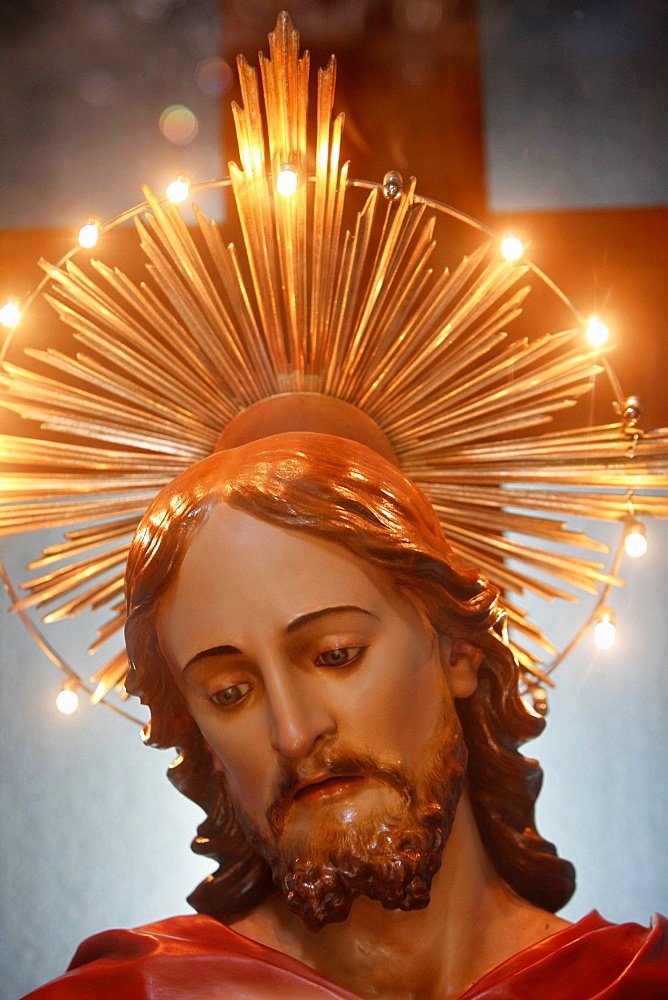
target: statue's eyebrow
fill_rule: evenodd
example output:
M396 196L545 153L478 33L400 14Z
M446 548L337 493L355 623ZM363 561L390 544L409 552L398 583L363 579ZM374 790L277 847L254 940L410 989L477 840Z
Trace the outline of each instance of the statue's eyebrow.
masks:
M220 645L204 649L198 652L186 662L183 668L184 675L195 663L201 660L213 656L217 656L234 655L239 654L240 650L233 646L229 645Z
M339 605L316 610L299 616L289 623L286 630L288 634L295 632L306 625L323 617L331 615L338 615L352 612L361 613L373 618L377 620L377 615L367 609L354 605Z
M342 615L353 612L363 614L378 621L378 616L367 609L354 605L337 605L327 607L303 614L288 623L285 634L291 634L306 626L312 622L331 615ZM224 644L204 649L193 655L186 663L183 668L183 675L195 664L199 661L214 656L232 656L240 654L241 650L232 645Z

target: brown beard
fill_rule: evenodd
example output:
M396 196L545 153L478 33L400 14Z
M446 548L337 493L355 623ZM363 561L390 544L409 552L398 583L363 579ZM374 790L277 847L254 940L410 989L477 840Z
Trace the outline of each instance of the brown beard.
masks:
M282 844L282 836L293 790L303 777L298 764L285 759L279 789L266 815L273 836L265 835L241 809L234 807L240 824L256 850L270 865L274 882L281 891L290 910L299 915L310 930L319 931L328 923L346 920L354 900L363 895L379 901L385 909L415 910L428 906L433 877L440 868L443 850L451 831L455 813L464 784L467 754L462 735L456 720L442 721L423 758L427 763L421 775L412 782L394 763L378 761L370 755L331 748L315 751L309 761L310 767L329 774L377 778L391 788L400 807L370 818L356 826L336 826L309 837L294 838Z

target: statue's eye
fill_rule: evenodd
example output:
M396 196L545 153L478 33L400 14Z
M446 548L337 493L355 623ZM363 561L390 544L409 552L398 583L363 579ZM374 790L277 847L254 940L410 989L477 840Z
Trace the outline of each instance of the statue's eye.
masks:
M250 684L246 682L229 686L217 692L211 697L211 701L221 707L228 707L236 704L244 698L248 693L250 689Z
M341 647L326 651L320 654L316 659L316 664L321 666L336 667L347 665L358 657L365 647L361 646L356 646L352 647Z

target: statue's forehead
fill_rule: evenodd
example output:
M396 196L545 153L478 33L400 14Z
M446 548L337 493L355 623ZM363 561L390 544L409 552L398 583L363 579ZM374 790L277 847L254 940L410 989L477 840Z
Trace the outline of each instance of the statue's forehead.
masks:
M160 617L161 627L173 635L176 620L191 634L198 634L199 627L213 640L222 628L231 643L232 623L244 621L250 633L262 627L289 632L291 622L328 611L361 610L380 619L381 614L391 614L424 629L424 617L383 568L335 541L299 527L288 527L265 520L221 502L212 507L207 518L190 539L178 571L163 594Z

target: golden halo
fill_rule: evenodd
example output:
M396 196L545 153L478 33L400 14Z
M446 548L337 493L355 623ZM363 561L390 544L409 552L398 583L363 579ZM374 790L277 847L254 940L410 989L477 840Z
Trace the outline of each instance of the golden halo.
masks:
M89 646L95 651L120 634L124 621L122 594L124 564L134 528L153 496L178 473L213 450L219 436L242 410L284 393L317 393L350 403L375 422L390 443L402 470L431 499L454 550L484 571L503 591L513 647L528 685L551 682L538 650L557 653L543 629L529 621L519 603L524 592L574 601L578 592L599 593L618 581L600 561L601 543L566 526L568 516L625 521L631 494L637 515L668 516L667 431L641 432L603 352L586 344L581 319L571 307L569 329L516 338L507 332L526 323L530 276L570 303L534 265L502 258L498 239L481 225L445 205L421 197L394 173L377 183L350 180L339 158L343 118L333 116L335 63L319 71L314 150L307 136L308 62L287 15L281 15L270 41L270 59L261 58L265 113L256 72L240 59L243 108L234 107L241 165L230 164L230 177L191 186L191 196L212 187L231 190L238 240L226 243L220 225L205 218L193 202L197 226L189 230L176 206L146 190L146 201L101 228L95 255L73 250L56 265L42 264L46 276L30 298L19 331L3 345L0 405L27 421L28 432L2 435L0 534L66 528L62 542L47 547L29 565L38 575L20 585L26 594L13 602L35 636L83 688L79 675L47 642L27 616L36 608L46 624L91 611L108 615ZM608 375L619 416L606 425L556 426L558 416L587 398L601 373ZM140 278L116 266L110 234L132 219L144 261ZM95 702L122 687L127 662L122 647L93 675ZM42 344L28 317L42 300L59 315L58 346ZM450 227L464 224L466 253L451 271L442 261L457 244ZM291 172L292 193L280 193L277 179Z

